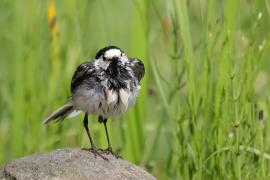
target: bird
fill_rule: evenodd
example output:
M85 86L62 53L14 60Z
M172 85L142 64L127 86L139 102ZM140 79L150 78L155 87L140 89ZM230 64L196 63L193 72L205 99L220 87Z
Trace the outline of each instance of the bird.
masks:
M145 72L145 68L143 63L140 59L128 57L118 46L110 45L99 50L96 54L94 60L84 62L78 66L72 78L70 87L71 91L71 95L67 102L48 116L43 122L45 124L55 121L63 120L71 114L75 112L84 112L83 124L90 142L91 147L88 150L94 153L95 157L99 156L107 161L107 158L103 156L103 152L109 153L118 158L119 156L113 152L107 128L107 122L108 118L115 118L120 116L128 110L128 108L134 104L141 88L140 84ZM96 148L88 126L88 115L98 115L98 122L103 123L105 129L108 146L108 148L104 150Z

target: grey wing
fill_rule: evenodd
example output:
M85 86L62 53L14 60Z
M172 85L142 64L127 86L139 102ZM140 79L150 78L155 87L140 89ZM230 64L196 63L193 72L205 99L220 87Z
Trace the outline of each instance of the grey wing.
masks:
M139 81L144 77L145 71L144 65L141 60L134 58L129 58L129 61L131 65L131 68L135 76L138 80Z
M86 79L92 76L95 71L94 65L93 62L85 62L81 64L80 64L77 68L72 78L71 85L71 92L75 92L73 91Z

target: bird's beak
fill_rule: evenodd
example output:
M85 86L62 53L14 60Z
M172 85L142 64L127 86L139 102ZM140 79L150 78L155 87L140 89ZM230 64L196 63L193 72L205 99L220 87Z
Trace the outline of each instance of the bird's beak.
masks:
M114 57L110 59L113 63L113 61L118 61L119 58L118 57Z

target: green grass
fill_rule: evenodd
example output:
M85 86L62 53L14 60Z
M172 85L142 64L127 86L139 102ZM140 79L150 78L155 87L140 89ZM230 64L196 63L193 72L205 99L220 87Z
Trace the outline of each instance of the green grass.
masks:
M160 179L269 179L270 157L270 131L269 127L270 101L270 85L269 81L270 69L270 32L270 4L269 0L253 1L228 0L224 1L207 0L196 0L188 1L182 0L166 1L156 0L108 1L104 0L60 1L55 1L56 19L55 24L49 27L47 17L48 3L53 1L19 1L1 0L0 5L0 64L0 163L3 164L12 159L39 152L68 147L88 147L89 143L82 124L83 115L44 127L42 120L55 109L64 104L70 95L70 80L77 65L86 60L91 60L99 48L111 44L121 47L128 55L142 59L146 68L146 74L142 83L142 90L135 106L119 119L114 121L109 121L109 130L113 146L124 158L143 167ZM101 148L106 148L106 138L103 126L97 122L97 117L91 115L89 125L93 133L96 144ZM263 111L263 120L259 120L259 111Z

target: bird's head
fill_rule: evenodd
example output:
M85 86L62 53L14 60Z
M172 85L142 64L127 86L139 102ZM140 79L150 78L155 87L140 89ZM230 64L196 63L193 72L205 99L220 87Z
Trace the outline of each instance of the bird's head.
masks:
M107 46L103 48L98 51L95 58L98 59L102 59L107 60L118 59L122 57L120 56L124 53L123 52L119 47L115 46Z
M95 57L96 61L96 65L102 68L107 69L107 67L111 64L124 64L128 61L128 57L125 54L119 47L115 46L108 46L99 50Z

